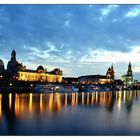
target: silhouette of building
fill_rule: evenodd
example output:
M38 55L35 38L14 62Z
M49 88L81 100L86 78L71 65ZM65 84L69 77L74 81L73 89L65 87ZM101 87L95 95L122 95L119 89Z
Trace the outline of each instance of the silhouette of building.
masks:
M14 49L11 54L11 58L7 65L7 69L6 74L8 78L9 76L9 78L21 81L30 81L47 82L59 82L59 84L62 80L62 71L58 68L56 68L52 71L48 72L46 68L45 70L44 67L40 65L36 70L34 70L26 69L26 66L23 66L23 64L18 62L16 59L16 52Z
M113 65L110 67L109 67L106 73L106 75L98 75L100 74L96 75L90 75L78 77L78 82L82 84L110 84L114 82L114 74L115 74L114 70Z
M125 87L126 86L132 86L134 84L133 75L132 69L131 62L129 62L127 73L126 75L122 75L121 79L123 82Z
M4 64L2 60L0 58L0 79L3 79L4 72L5 68L4 70Z

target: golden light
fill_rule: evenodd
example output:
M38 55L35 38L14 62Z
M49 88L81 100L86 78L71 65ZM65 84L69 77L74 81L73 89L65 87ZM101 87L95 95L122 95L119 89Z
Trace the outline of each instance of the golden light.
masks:
M123 100L124 104L126 100L126 91L124 89Z
M99 97L99 101L100 105L104 106L105 104L105 99L104 101L105 97L105 96L104 92L101 92Z
M117 103L117 107L120 112L121 109L121 101L122 95L121 91L118 91L118 98Z
M100 93L97 92L95 93L96 97L95 95L95 101L97 105L98 103L98 94Z
M84 92L82 92L82 105L84 105Z
M94 101L95 95L93 91L92 94L91 105L94 105Z
M75 93L72 93L71 101L71 105L74 106L75 104Z
M20 114L19 101L19 95L17 93L15 96L15 115L17 116L21 115Z
M53 93L52 93L50 94L49 95L49 100L48 105L49 103L48 107L51 112L53 108Z
M58 75L54 74L53 76L53 74L43 73L30 72L26 72L20 71L19 70L17 80L26 81L34 81L49 82L60 82L58 83L62 82L62 75Z
M9 96L9 108L11 111L12 105L12 93L10 93Z
M87 105L89 105L89 91L87 94Z
M32 93L30 93L29 96L29 112L32 112Z
M67 105L67 94L65 94L65 108Z
M40 110L42 113L43 105L42 98L42 94L40 94Z
M109 94L107 105L109 107L111 103L112 97L112 92L107 93Z
M78 105L78 93L76 93L76 105Z
M57 111L61 111L62 106L61 103L61 95L59 94L55 94L55 98L54 102L55 100L54 104L57 110Z

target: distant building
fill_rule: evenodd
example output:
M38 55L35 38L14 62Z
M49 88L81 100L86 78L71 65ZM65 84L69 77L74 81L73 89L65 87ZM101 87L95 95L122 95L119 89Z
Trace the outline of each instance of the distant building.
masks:
M62 83L63 82L64 83L73 84L77 84L78 82L78 78L74 77L63 77Z
M45 70L44 67L40 65L36 70L34 70L26 69L26 67L22 65L24 64L18 62L16 59L16 52L14 49L11 54L11 60L8 62L6 74L9 78L21 81L28 81L45 82L60 82L58 83L62 82L62 71L58 68L56 68L52 71L48 72L46 68Z
M122 75L121 80L123 81L124 85L124 86L128 87L126 86L132 86L134 84L133 75L131 63L129 62L127 73L126 75Z
M3 79L4 73L5 68L4 70L4 64L2 60L0 58L0 79Z
M115 74L114 70L113 65L110 67L109 67L106 73L106 75L90 75L78 77L78 82L82 84L110 84L114 82L114 74Z

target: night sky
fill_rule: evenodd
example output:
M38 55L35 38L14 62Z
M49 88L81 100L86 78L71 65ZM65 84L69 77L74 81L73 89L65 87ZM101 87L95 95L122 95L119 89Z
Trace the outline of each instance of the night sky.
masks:
M134 73L135 79L140 80L140 5L0 5L0 59L4 60L5 67L7 67L7 63L10 58L11 51L15 49L17 53L17 60L25 65L29 69L36 69L38 65L43 65L49 71L57 67L63 70L63 75L68 77L69 76L77 76L93 74L105 74L107 69L112 63L114 64L115 74L116 78L120 78L121 75L126 74L128 63L130 60L132 64L132 69Z

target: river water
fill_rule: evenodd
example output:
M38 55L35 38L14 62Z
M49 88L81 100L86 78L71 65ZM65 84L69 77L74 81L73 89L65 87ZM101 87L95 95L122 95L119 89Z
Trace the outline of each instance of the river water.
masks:
M58 93L54 94L50 93L51 94L38 93L40 94L28 93L6 93L0 94L0 135L53 135L51 136L58 135L140 135L140 91L118 91L114 92L106 92L80 93L68 93L62 94Z

